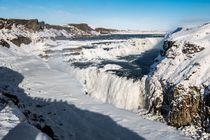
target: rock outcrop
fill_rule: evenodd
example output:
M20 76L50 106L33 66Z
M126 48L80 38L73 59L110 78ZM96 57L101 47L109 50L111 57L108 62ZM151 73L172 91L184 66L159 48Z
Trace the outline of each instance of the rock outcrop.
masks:
M31 43L32 41L30 38L22 36L17 36L17 38L12 39L11 42L17 46L19 47L22 45L20 44L24 44L27 45Z
M44 22L40 22L36 19L31 19L27 20L21 19L5 19L1 18L0 21L0 29L4 29L2 28L8 29L12 29L12 26L18 27L16 26L22 25L27 29L32 32L35 32L43 29L44 27Z
M0 45L7 48L10 48L10 45L8 44L9 43L4 40L4 39L0 39Z
M69 24L67 25L72 26L78 28L78 29L88 33L91 34L92 31L93 33L94 29L89 26L89 25L85 23L80 23L82 24Z
M157 59L156 63L152 67L152 72L150 73L148 85L148 95L147 99L149 111L157 114L157 113L161 114L164 118L169 124L178 128L183 126L192 125L204 128L208 133L210 126L210 118L209 114L210 110L210 94L209 90L210 80L210 67L209 63L210 57L210 43L209 38L210 24L205 24L205 25L190 29L184 29L174 32L167 37L160 55Z
M96 35L92 32L94 32L94 30L86 24L76 24L61 26L63 25L55 25L45 24L44 22L40 22L36 19L27 19L29 20L23 19L10 19L0 18L0 33L1 45L5 47L9 47L9 45L5 43L10 42L18 46L21 46L21 44L29 44L33 42L42 41L45 39L50 39L54 40L59 39L69 39L82 36L85 36Z
M101 34L109 34L119 31L115 29L114 29L100 28L96 28L95 31L99 32Z

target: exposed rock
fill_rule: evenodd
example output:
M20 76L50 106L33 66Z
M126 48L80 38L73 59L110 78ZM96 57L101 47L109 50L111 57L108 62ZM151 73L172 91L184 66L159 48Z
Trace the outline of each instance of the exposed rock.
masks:
M31 43L32 42L30 38L22 36L18 36L17 38L11 40L12 43L20 47L20 46L22 43L27 45Z
M188 43L187 43L185 44L184 45L184 46L182 50L183 53L188 55L200 52L205 49L203 48L205 47L200 47L200 46Z
M202 109L200 89L199 89L196 87L190 87L192 88L188 91L187 92L185 88L184 90L184 86L180 85L174 89L173 93L173 99L169 107L171 108L171 110L169 114L169 120L168 120L170 124L176 127L179 127L188 125L193 124L199 126L201 126L201 118L200 114Z
M15 105L19 106L20 102L18 98L16 97L18 96L13 95L8 92L4 91L1 91L2 95L6 96L7 97L14 102Z
M69 26L73 26L85 32L90 33L95 30L89 26L89 25L85 23L80 23L82 24L68 24Z
M94 30L102 34L108 34L119 31L115 29L99 28L97 28Z
M173 41L164 41L163 47L163 51L162 49L160 53L161 55L162 56L166 56L167 51L172 47L174 47L172 46L176 43Z
M57 139L51 127L47 125L45 125L42 129L41 127L41 131L45 133L50 137L55 140Z
M27 29L32 32L35 32L43 29L44 27L44 22L40 22L36 19L25 20L23 19L5 19L1 18L0 21L0 29L4 29L3 28L7 29L11 29L13 27L11 26L16 26L16 27L20 25L22 25Z
M147 86L149 87L148 93L148 97L149 111L158 114L160 111L161 113L167 123L177 128L185 126L194 126L197 128L201 128L207 132L209 132L210 124L210 99L209 74L209 67L208 63L209 57L209 34L207 34L210 28L210 24L199 26L199 27L188 29L179 29L168 36L165 41L160 55L155 63L152 67L151 77L149 82ZM155 82L155 86L151 85Z
M44 28L44 22L38 22L38 20L36 19L31 19L33 20L29 20L25 25L26 25L26 28L31 29L33 31L38 31Z
M0 29L4 28L4 21L0 19Z
M10 46L5 40L1 39L0 41L0 45L7 48L10 48Z

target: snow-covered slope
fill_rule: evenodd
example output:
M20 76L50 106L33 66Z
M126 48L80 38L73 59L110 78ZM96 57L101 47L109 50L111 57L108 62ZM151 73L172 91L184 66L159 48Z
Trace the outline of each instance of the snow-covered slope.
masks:
M195 125L198 127L203 127L201 128L209 133L210 127L209 121L210 111L210 106L209 102L210 96L210 67L209 63L210 57L210 24L206 24L201 26L193 28L187 29L183 29L179 31L172 34L169 34L163 46L162 55L156 60L158 61L153 67L153 71L151 74L150 80L148 80L149 85L148 94L148 102L150 102L150 109L156 112L161 112L167 121L172 125L178 127L189 125Z
M47 63L35 56L26 52L21 48L12 47L10 48L0 48L0 65L7 68L5 68L0 72L1 86L15 96L11 96L4 94L15 103L20 111L26 116L27 124L16 127L23 129L21 133L18 128L15 133L12 131L4 138L14 138L14 134L18 134L25 132L26 127L30 133L34 131L38 138L47 139L41 134L37 133L37 130L30 131L32 127L27 128L30 124L40 129L54 139L72 139L79 140L86 139L95 140L102 139L106 140L124 139L136 139L140 140L145 139L187 139L180 134L180 132L164 124L143 119L135 114L127 111L118 109L111 105L102 103L85 95L82 86L78 81L71 77L69 73L65 69L66 65L60 63L59 68L56 63ZM24 136L29 135L26 132ZM3 133L1 128L0 132ZM57 67L58 69L53 69Z

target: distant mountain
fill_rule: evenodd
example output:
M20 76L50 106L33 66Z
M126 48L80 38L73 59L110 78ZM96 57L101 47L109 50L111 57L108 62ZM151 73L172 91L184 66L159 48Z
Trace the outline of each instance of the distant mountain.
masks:
M101 34L110 34L118 31L120 30L115 29L101 28L96 28L95 31L99 32Z
M84 36L95 35L97 34L91 31L94 29L90 28L87 24L80 24L80 26L74 26L64 25L66 26L58 25L53 25L47 24L44 22L40 22L36 19L10 19L0 18L0 34L1 38L0 43L7 47L9 46L7 41L9 41L18 46L22 44L30 44L33 40L34 42L42 40L46 38L57 39L73 38L79 36Z
M94 29L89 26L89 25L85 23L82 23L78 24L69 24L67 25L75 27L83 31L91 34L92 31L93 33Z

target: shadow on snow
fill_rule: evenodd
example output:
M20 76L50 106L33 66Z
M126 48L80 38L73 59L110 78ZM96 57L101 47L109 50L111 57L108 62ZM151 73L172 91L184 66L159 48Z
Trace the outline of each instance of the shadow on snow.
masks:
M23 89L19 88L19 84L21 83L24 78L21 74L8 68L4 67L0 67L0 87L2 95L0 95L1 103L3 98L6 98L14 102L14 103L21 111L27 119L28 123L34 126L46 134L53 139L61 139L92 140L143 140L144 138L138 135L134 132L123 127L119 125L108 116L97 113L79 109L75 105L68 103L64 101L58 101L50 99L37 98L33 98L29 96L25 93ZM7 137L5 135L5 140Z

